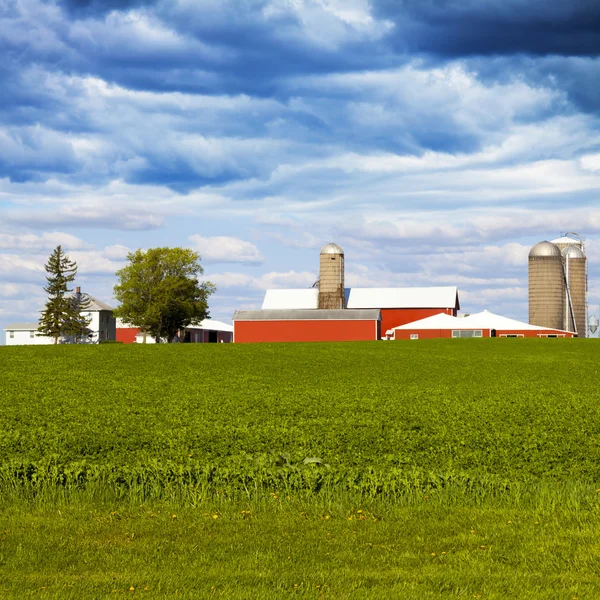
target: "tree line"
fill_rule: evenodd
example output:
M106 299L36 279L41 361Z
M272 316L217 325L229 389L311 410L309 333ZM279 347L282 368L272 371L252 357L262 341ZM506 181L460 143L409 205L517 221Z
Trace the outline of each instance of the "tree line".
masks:
M164 339L171 343L180 329L209 317L208 298L217 289L211 282L200 282L198 278L204 271L200 263L200 254L189 249L161 247L144 250L139 249L127 255L128 264L116 273L117 283L114 287L114 295L120 305L112 314L145 333L153 336L158 342ZM75 281L78 269L76 263L67 256L60 245L51 254L45 266L47 284L44 288L48 298L38 323L38 335L52 337L56 345L61 338L79 342L94 333L88 328L92 320L89 316L90 298L86 294L76 293L69 286Z

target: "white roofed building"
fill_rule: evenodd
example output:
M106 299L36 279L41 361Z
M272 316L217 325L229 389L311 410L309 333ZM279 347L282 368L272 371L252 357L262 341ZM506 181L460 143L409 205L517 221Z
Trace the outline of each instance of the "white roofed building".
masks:
M439 314L390 329L385 332L387 339L423 339L446 338L519 337L565 337L570 338L575 335L571 332L537 326L495 314L486 310L478 313L462 317L453 316L446 314Z
M196 324L192 324L181 330L173 341L184 343L229 343L233 341L233 326L217 320L211 319L205 319ZM119 320L117 330L117 339L124 343L145 343L152 344L156 343L155 338L148 334L144 335L140 330ZM163 343L168 340L162 340Z

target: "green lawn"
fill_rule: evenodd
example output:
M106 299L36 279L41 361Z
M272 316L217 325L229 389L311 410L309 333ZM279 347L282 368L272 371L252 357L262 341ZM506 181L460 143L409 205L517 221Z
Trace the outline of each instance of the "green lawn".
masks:
M104 598L122 595L161 598L267 598L295 596L310 598L600 598L600 401L597 383L597 344L592 340L442 340L438 341L329 344L125 346L0 348L0 597Z

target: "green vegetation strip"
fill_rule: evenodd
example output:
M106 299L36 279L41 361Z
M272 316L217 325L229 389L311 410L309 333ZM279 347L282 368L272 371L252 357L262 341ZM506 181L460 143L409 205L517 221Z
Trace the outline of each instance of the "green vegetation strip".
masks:
M82 487L95 479L116 487L143 489L143 493L159 497L162 489L179 485L207 491L227 489L231 494L280 489L314 492L345 489L374 496L380 493L401 494L405 489L437 487L453 483L468 487L501 488L538 479L600 481L600 398L596 347L592 340L455 340L434 342L259 345L191 345L0 348L2 407L0 414L0 483L3 487L55 485Z

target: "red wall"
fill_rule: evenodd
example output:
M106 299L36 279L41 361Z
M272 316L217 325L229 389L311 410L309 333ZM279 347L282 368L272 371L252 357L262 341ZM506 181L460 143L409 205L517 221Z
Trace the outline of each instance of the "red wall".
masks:
M378 336L378 321L370 320L366 321L346 320L284 320L280 321L234 321L234 343L267 342L306 342L329 341L353 341L376 340Z
M135 342L136 336L140 329L134 328L122 328L118 327L116 330L116 340L127 344L131 344Z
M512 335L510 334L522 335L525 337L537 338L541 334L547 335L550 334L565 335L565 337L570 338L574 337L573 333L567 332L563 332L556 330L549 329L541 331L523 330L497 330L497 336L504 335Z
M453 316L457 315L455 309L451 308L444 309L440 308L412 308L408 309L381 309L381 330L383 337L389 329L441 313L445 313Z
M396 330L395 335L395 340L409 340L411 334L418 334L419 339L427 339L452 338L452 330L433 330L435 329L420 330L414 329L416 330Z

